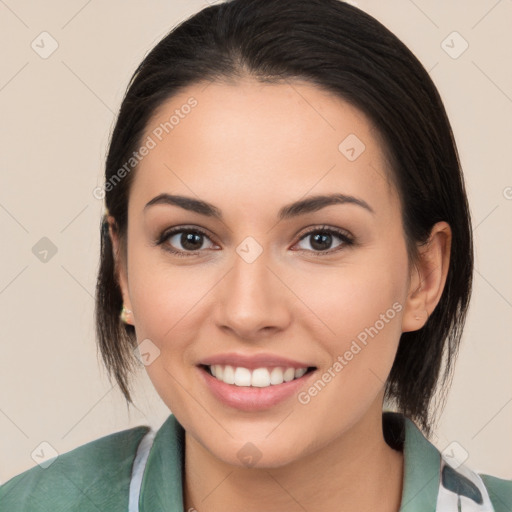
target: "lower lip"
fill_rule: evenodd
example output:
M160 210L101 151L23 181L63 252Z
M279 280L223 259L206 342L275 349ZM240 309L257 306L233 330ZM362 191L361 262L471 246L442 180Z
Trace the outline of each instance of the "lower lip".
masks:
M298 392L298 391L316 371L311 371L299 378L281 384L264 387L240 386L228 384L215 378L203 367L197 367L206 384L215 397L226 405L245 411L256 411L270 408L282 402Z

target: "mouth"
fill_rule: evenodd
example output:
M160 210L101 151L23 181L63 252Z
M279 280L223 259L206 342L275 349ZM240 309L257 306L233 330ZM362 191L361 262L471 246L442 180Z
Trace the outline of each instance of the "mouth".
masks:
M293 381L301 379L305 376L315 371L317 368L313 366L299 368L282 366L264 367L251 369L241 366L237 366L218 364L210 365L200 364L199 367L205 372L215 379L225 384L239 387L266 388L277 386Z

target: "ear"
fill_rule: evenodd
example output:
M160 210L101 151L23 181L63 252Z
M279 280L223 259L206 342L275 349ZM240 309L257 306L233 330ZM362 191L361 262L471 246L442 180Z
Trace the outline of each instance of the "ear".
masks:
M122 294L124 307L131 311L126 316L126 323L133 325L133 316L131 303L128 290L127 267L120 249L120 245L117 224L113 216L110 215L106 218L109 226L109 234L113 249L113 255L115 267L115 274L120 287Z
M415 331L423 327L440 300L445 285L449 267L452 236L452 232L448 223L443 221L435 224L432 229L428 241L420 247L420 257L413 269L410 279L410 285L402 319L402 332Z

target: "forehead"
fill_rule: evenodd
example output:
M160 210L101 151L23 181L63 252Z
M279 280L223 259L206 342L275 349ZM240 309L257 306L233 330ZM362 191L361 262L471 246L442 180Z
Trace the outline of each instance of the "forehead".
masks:
M249 78L232 83L199 83L182 90L159 107L146 127L143 139L151 149L140 161L135 174L130 201L135 201L139 210L153 197L164 192L198 196L215 204L221 196L226 207L244 202L246 206L279 205L310 195L338 192L364 197L377 211L396 199L396 193L388 181L389 171L378 133L363 113L339 97L308 83L295 81L277 84L261 83Z

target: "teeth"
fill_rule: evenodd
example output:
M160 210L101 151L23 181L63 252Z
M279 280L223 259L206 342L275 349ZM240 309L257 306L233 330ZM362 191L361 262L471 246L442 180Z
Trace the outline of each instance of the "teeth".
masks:
M285 382L287 382L293 380L295 376L295 372L294 368L288 368L284 371L283 376L283 378Z
M235 367L228 365L211 365L209 368L213 376L226 383L244 387L267 387L271 385L278 385L301 377L307 372L307 368L300 368L296 369L291 367L286 368L276 367L270 370L264 367L255 369L252 371L243 367Z
M250 386L251 384L251 371L245 368L241 367L237 367L235 370L234 377L234 384L238 386Z
M234 384L235 382L235 375L234 368L228 365L224 367L223 372L222 379L225 383L230 384Z
M255 387L268 387L271 383L269 371L265 368L259 368L252 371L251 385Z
M294 378L299 378L303 376L307 371L307 368L300 368L295 370Z

